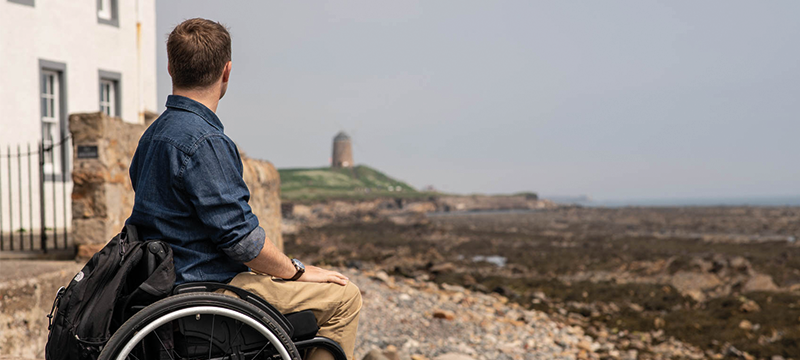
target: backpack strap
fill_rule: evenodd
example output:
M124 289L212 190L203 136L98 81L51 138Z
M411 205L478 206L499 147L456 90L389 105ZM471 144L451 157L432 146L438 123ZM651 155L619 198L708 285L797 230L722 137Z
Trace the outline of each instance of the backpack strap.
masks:
M120 232L118 238L118 247L120 258L120 266L124 262L125 256L130 244L133 243L138 243L139 241L138 231L134 225L128 224L126 223L122 230Z

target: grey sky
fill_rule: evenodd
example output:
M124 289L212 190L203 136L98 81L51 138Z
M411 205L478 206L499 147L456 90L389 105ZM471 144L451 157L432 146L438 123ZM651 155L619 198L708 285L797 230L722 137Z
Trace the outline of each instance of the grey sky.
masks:
M356 163L368 164L418 187L431 184L444 191L502 193L531 190L544 194L587 194L599 198L735 197L800 194L800 1L395 1L157 1L158 33L163 38L184 18L205 17L227 24L233 37L233 72L229 90L218 110L227 132L249 156L271 160L278 168L328 165L333 137L340 129L352 134ZM171 91L162 41L158 50L159 104Z

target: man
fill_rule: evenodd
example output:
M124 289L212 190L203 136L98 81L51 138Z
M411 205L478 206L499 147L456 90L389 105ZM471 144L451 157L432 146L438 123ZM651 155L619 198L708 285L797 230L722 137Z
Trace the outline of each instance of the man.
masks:
M222 24L203 19L189 19L177 26L168 37L167 50L174 93L167 98L166 110L142 135L130 168L130 175L135 194L135 203L128 223L137 226L142 240L159 239L169 242L173 248L177 283L200 281L226 282L259 294L283 313L312 309L320 326L320 335L331 338L342 346L349 359L353 356L361 297L358 288L342 274L291 260L272 244L248 205L249 191L242 178L243 168L237 147L223 132L223 124L215 114L219 101L225 95L232 67L230 34ZM316 359L331 358L327 351L318 351L311 356Z

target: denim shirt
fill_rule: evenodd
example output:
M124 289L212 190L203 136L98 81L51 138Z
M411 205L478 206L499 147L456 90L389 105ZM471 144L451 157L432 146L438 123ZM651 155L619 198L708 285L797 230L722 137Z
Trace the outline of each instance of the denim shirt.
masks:
M229 282L236 274L249 270L243 263L255 259L264 245L265 233L248 204L250 193L243 179L243 166L237 147L223 132L223 126L216 114L202 104L186 97L172 95L167 98L167 110L153 122L141 137L130 167L130 176L135 195L133 210L128 223L136 226L143 240L159 239L168 242L173 248L176 274L176 284L199 281Z

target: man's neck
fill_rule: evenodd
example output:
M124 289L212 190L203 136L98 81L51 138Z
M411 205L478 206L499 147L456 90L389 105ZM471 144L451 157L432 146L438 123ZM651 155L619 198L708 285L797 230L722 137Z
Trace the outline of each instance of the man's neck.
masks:
M180 89L173 87L173 95L177 95L186 97L196 101L204 105L215 113L220 99L220 93L218 89L212 88L203 89L195 90Z

